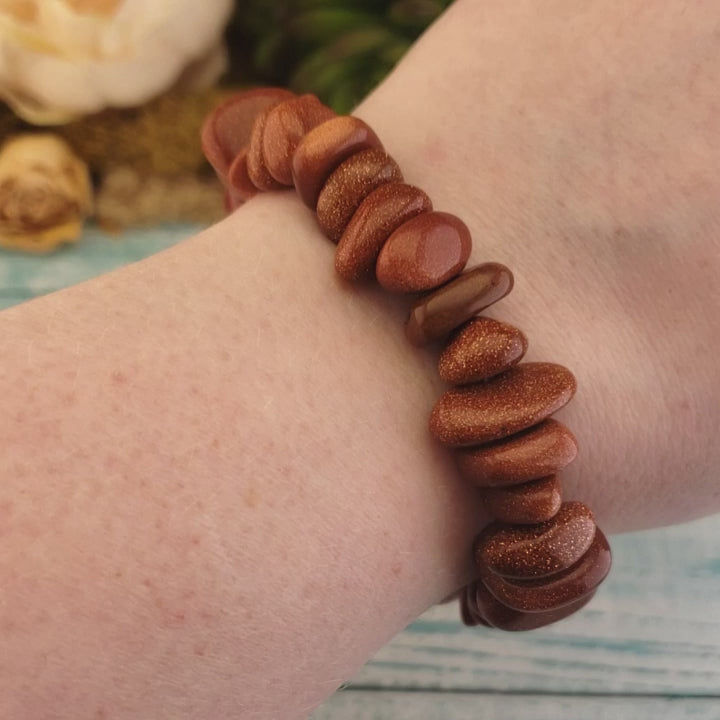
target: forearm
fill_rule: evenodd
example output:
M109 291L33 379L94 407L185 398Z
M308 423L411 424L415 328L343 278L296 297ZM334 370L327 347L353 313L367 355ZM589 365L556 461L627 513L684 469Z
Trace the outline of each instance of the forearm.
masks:
M0 550L5 578L0 691L8 716L43 717L53 705L59 717L81 717L102 709L111 717L299 717L342 682L383 643L421 611L461 585L470 572L468 546L484 519L473 492L456 478L450 455L430 440L425 420L440 391L431 355L411 349L401 335L404 303L371 291L346 288L332 276L332 246L320 237L310 214L290 196L256 199L220 225L160 256L0 315L3 344L2 489L7 529ZM562 416L579 436L582 452L567 474L567 496L588 499L604 526L617 529L681 519L718 508L709 468L717 464L717 322L712 313L717 266L699 261L710 244L646 255L649 288L672 267L684 301L637 298L637 273L625 281L615 273L637 246L616 241L617 217L602 204L586 171L553 164L565 127L548 140L547 89L526 99L537 119L515 120L524 66L511 55L502 81L479 106L468 102L487 77L502 77L490 64L520 28L506 24L501 3L488 8L487 53L457 56L439 49L462 46L477 23L478 6L464 2L425 39L391 81L358 110L373 123L410 181L427 188L438 209L459 213L474 231L477 258L503 261L516 272L516 291L491 313L528 331L531 357L563 362L579 375L580 393ZM683 224L634 204L622 223L672 237ZM714 217L709 195L697 193L684 203L685 226ZM693 354L694 378L686 377L676 343L711 338ZM649 499L645 480L660 476ZM679 470L694 493L676 481Z
M469 570L467 544L482 518L468 489L456 480L448 457L427 439L425 421L437 393L424 357L405 346L396 317L373 293L361 296L333 281L331 248L318 237L310 216L290 197L261 199L205 234L148 261L3 314L5 411L2 422L5 535L0 550L5 577L1 696L26 718L44 717L48 707L61 707L57 717L81 717L102 706L112 717L253 717L301 714L347 678L377 648L429 605L456 588ZM23 692L22 679L36 678Z

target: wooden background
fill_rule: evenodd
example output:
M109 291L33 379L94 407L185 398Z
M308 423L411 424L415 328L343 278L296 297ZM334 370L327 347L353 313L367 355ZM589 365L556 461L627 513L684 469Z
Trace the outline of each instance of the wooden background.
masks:
M348 687L337 694L313 715L314 720L601 720L677 720L720 720L720 518L711 518L682 526L612 538L615 561L612 573L588 609L557 626L523 635L464 628L459 622L456 604L435 608L407 628L369 662ZM178 226L131 232L112 238L90 228L80 244L47 257L33 257L0 251L0 309L89 278L158 251L197 231L194 227Z

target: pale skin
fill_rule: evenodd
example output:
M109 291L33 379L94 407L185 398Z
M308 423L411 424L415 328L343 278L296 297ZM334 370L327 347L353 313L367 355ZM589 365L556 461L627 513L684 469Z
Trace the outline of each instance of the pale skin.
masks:
M332 248L292 193L258 198L196 238L133 266L1 313L0 508L0 716L28 718L303 718L408 622L466 582L472 573L468 548L486 519L475 492L457 478L449 453L430 439L425 420L441 390L431 354L411 349L401 332L406 302L371 289L346 288L332 275ZM489 313L525 329L531 343L528 358L564 363L578 375L579 393L559 417L577 433L581 455L564 474L567 497L586 500L609 532L676 523L720 510L718 431L720 427L720 103L719 17L711 3L608 2L579 5L569 0L474 3L461 0L415 47L392 77L358 109L399 162L408 181L424 187L438 208L462 216L475 235L474 261L502 261L515 271L516 290Z

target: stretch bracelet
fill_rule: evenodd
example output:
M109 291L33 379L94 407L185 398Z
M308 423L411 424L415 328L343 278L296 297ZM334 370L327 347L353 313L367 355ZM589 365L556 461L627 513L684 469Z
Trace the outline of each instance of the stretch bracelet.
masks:
M445 343L438 360L439 377L452 386L440 398L431 413L429 430L436 439L453 450L461 477L476 485L494 522L479 532L471 551L480 576L459 592L462 622L510 630L532 630L564 618L587 604L611 568L611 553L606 537L596 525L591 509L579 502L563 502L559 472L576 458L578 442L568 428L550 417L571 399L577 387L573 374L559 364L522 361L529 343L520 329L479 314L513 290L513 275L507 267L491 261L466 269L472 246L469 228L456 216L434 210L428 196L418 188L403 182L402 173L371 128L359 118L337 115L312 95L297 96L279 88L263 88L236 95L212 112L202 130L203 150L225 187L227 207L230 211L259 192L294 187L302 201L315 212L322 231L337 244L334 269L349 283L373 276L389 292L415 294L404 331L414 346Z

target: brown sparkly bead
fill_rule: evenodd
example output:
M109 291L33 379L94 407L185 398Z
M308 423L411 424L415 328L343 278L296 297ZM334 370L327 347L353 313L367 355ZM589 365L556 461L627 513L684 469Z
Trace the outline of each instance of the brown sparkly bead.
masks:
M457 217L448 213L433 211L416 216L396 229L382 248L376 264L376 277L381 286L391 292L409 293L430 290L450 280L461 272L468 260L472 247L471 235L466 225Z
M412 306L406 326L406 336L413 345L420 346L439 340L480 312L509 294L513 286L513 275L509 269L499 263L485 263L466 271L458 277L437 290L421 298Z
M236 199L242 202L252 198L258 191L249 178L247 166L247 146L239 152L230 166L227 175L227 183L233 192Z
M476 598L476 584L481 581L476 581L466 586L460 591L459 600L462 621L467 626L471 627L479 625L483 625L486 627L492 627L485 619L481 613Z
M336 242L340 239L351 218L361 203L373 190L385 184L403 182L402 174L396 162L382 150L368 149L355 154L343 162L334 170L325 183L318 197L316 209L318 223L327 237Z
M215 109L204 122L201 133L201 141L203 152L220 177L224 178L237 154L248 144L255 119L270 106L287 99L294 97L293 93L280 88L260 88L233 95Z
M320 192L330 174L347 158L360 151L373 148L382 150L383 147L378 137L368 125L358 118L347 116L340 116L327 121L309 131L300 141L292 158L292 166L293 182L300 197L307 206L315 210Z
M577 562L587 552L594 538L596 527L592 511L581 502L567 502L562 504L559 512L549 521L538 525L514 526L496 522L490 525L477 536L474 547L475 560L482 574L493 573L509 578L524 579L549 576L565 570Z
M269 173L276 181L285 186L292 186L292 157L298 144L304 135L315 127L336 115L333 110L321 103L314 95L307 94L296 98L292 98L273 107L266 117L262 149L265 165Z
M346 280L351 281L359 280L373 271L377 257L388 237L401 225L421 213L432 210L432 204L426 193L416 187L402 183L389 183L377 188L364 199L350 220L339 242L335 257L335 267L338 274Z
M478 317L467 323L453 338L441 354L438 364L439 375L444 381L454 384L461 384L481 381L503 372L519 362L527 351L528 343L524 334L517 328L487 317Z
M494 597L480 579L469 586L466 593L468 598L465 602L466 611L462 613L463 622L469 625L481 624L505 631L527 631L537 629L554 623L570 616L588 604L594 595L595 590L575 602L555 610L543 612L522 612L509 608ZM466 617L472 621L466 623Z
M492 516L499 521L512 524L536 524L550 520L560 509L562 502L561 484L558 475L551 476L519 485L497 488L485 488L482 495L485 506Z
M459 448L455 450L456 462L461 475L465 479L481 487L493 487L515 485L554 474L568 465L575 459L578 449L577 442L571 431L563 424L553 419L549 418L538 425L507 438L477 447Z
M509 580L494 574L483 575L482 580L489 591L503 604L513 609L523 612L542 612L555 610L576 602L595 590L608 574L611 564L611 552L607 539L598 527L591 545L583 557L570 568L549 578L530 580Z
M272 105L258 116L254 122L247 154L247 168L248 176L252 183L261 191L269 191L281 189L282 185L271 176L265 164L263 152L263 140L267 118L273 107Z
M535 424L557 411L570 401L576 389L576 381L571 372L564 367L553 363L535 362L520 364L483 383L456 387L446 391L435 405L430 418L430 432L440 441L452 447L485 443L511 435Z

